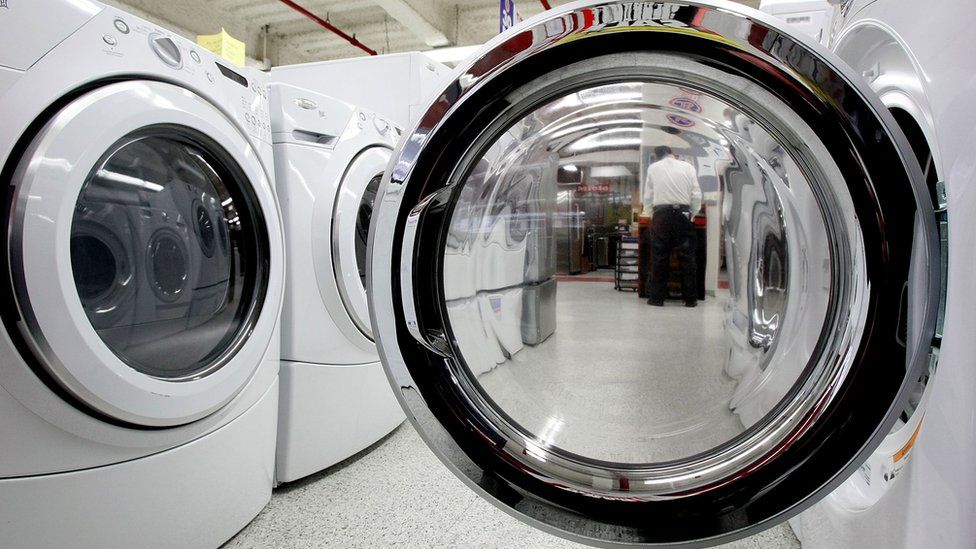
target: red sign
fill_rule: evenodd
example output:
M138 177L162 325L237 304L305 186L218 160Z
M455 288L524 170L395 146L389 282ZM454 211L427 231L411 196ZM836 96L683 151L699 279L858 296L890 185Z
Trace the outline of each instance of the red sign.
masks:
M577 187L576 192L580 194L593 193L601 193L605 194L611 192L611 185L608 183L596 183L589 185L581 185Z

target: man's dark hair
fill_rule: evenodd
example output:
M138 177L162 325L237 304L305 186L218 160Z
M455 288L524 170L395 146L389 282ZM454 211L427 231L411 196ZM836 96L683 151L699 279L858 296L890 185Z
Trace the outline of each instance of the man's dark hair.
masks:
M672 149L668 146L657 146L654 150L655 157L658 159L662 159L667 156L672 154Z

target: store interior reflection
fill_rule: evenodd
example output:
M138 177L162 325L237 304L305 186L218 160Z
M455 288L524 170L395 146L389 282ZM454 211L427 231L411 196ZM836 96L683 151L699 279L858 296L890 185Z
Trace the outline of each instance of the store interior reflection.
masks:
M534 445L589 459L629 464L682 461L724 447L768 419L809 372L827 315L834 269L829 245L830 223L823 215L824 192L767 127L717 92L663 82L645 81L602 85L565 94L512 118L506 132L478 153L460 187L445 251L443 277L452 340L482 398ZM687 215L696 266L697 308L686 307L681 291L682 262L671 256L665 307L647 305L655 215L645 202L648 170L661 146L694 168L701 194L702 210Z

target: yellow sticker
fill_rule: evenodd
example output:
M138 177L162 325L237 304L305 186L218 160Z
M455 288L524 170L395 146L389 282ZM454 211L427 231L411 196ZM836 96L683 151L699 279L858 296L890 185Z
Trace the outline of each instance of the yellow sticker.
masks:
M246 47L245 43L236 39L226 32L222 27L219 33L211 35L197 35L197 42L198 45L215 53L238 67L245 67Z

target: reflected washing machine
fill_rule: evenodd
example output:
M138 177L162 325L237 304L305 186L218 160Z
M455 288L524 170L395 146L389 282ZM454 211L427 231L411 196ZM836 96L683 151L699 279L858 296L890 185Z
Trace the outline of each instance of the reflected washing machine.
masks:
M12 2L0 19L0 93L4 123L0 133L4 208L0 368L0 509L0 547L215 547L245 526L269 502L272 485L278 399L279 319L284 279L282 228L272 181L272 152L266 85L261 74L232 68L192 43L126 13L87 0Z
M414 123L427 107L434 95L447 84L451 69L420 52L409 52L276 67L270 72L273 80L316 91L347 102L353 103L364 109L383 114L399 127L406 127Z
M373 340L367 304L365 260L372 210L377 189L401 131L384 118L338 100L285 84L273 83L270 87L277 187L282 209L289 262L282 318L281 393L276 474L277 482L289 482L324 469L368 447L399 425L405 419L386 381Z

